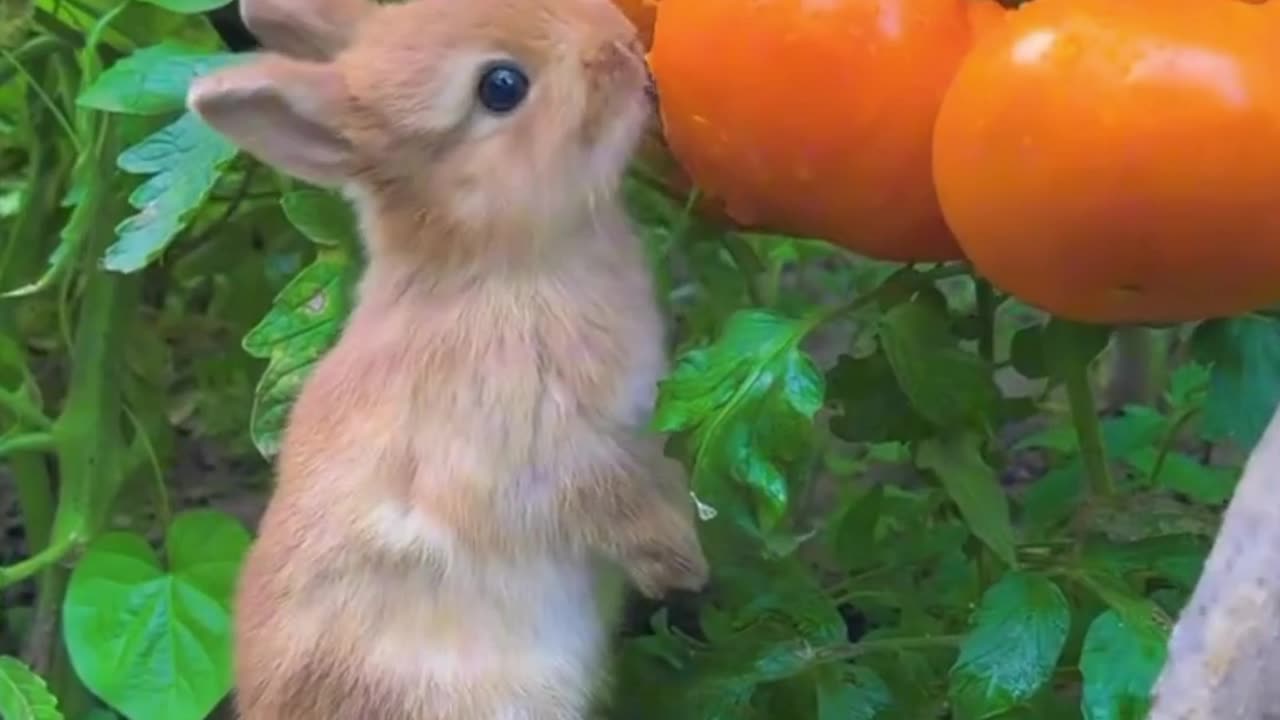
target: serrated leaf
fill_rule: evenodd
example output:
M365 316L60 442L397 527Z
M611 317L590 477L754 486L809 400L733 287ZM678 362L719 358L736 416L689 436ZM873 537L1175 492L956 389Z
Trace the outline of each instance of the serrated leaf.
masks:
M227 53L206 53L168 40L136 51L122 58L98 76L95 81L81 92L76 101L81 106L109 112L143 115L159 115L183 110L189 85L195 78L222 67L244 61L250 55ZM174 0L175 3L188 2L216 6L226 4L226 0ZM152 0L161 5L163 0Z
M185 227L191 216L205 201L225 167L237 154L236 148L190 113L185 113L176 121L123 152L118 159L118 166L128 173L152 175L130 195L129 202L139 213L125 220L116 227L118 241L107 249L103 262L106 269L127 273L142 269L163 252L175 235Z
M817 720L874 720L890 703L889 691L883 680L873 671L865 667L851 667L833 664L820 669L816 683L817 701Z
M242 346L252 355L269 361L256 387L250 430L252 439L261 454L268 459L278 453L281 434L296 396L316 363L337 340L350 310L353 264L345 252L321 247L313 263L295 276L276 298L271 308L263 318L243 339Z
M1000 396L990 368L980 357L962 350L948 328L948 318L938 304L918 300L897 305L886 312L879 324L879 335L883 349L903 391L919 414L939 427L980 426L988 421L996 411Z
M1238 318L1207 321L1198 326L1193 336L1193 349L1198 359L1212 365L1209 390L1205 403L1203 431L1207 438L1219 440L1231 439L1247 452L1256 444L1269 422L1280 400L1280 322L1270 317L1247 316Z
M1115 610L1106 610L1094 620L1086 634L1079 667L1084 681L1082 708L1085 720L1145 720L1150 708L1153 685L1166 660L1166 637L1147 626L1128 624Z
M29 667L14 657L6 656L0 658L0 717L4 720L62 720L63 716L59 710L56 698L52 695L43 679L32 671Z
M824 402L825 381L810 357L797 347L810 325L761 310L744 310L731 315L719 339L713 345L694 349L681 356L669 377L661 382L654 425L663 432L689 432L694 490L706 503L738 507L736 489L725 481L732 479L749 489L755 502L755 522L767 532L775 528L788 507L789 491L786 474L790 465L805 457L811 440L813 418ZM736 519L752 528L742 513L735 513Z
M1014 534L1010 517L1008 500L1001 487L994 469L987 464L980 452L980 439L976 435L955 433L928 439L920 443L917 452L917 466L932 472L939 480L960 511L971 531L986 544L1008 565L1016 566Z
M231 600L239 569L250 542L249 533L231 516L208 510L183 513L175 518L166 536L167 570L143 536L128 532L110 532L95 538L73 571L63 607L64 634L74 669L86 686L124 716L133 720L203 720L231 688Z
M950 696L957 720L976 720L999 716L1029 701L1050 679L1066 641L1070 623L1070 607L1064 594L1051 580L1039 575L1016 572L1006 575L986 592L977 611L975 625L961 647L960 655L950 673Z

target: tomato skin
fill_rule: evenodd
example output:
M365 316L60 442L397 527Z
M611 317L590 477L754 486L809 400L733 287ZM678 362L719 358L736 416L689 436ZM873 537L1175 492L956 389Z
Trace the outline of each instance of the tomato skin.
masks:
M1208 0L1033 0L984 33L960 69L944 101L935 130L934 174L946 219L977 270L1002 289L1048 311L1077 321L1108 323L1168 323L1239 314L1280 300L1280 81L1275 6Z
M661 0L650 61L661 99L663 129L673 154L704 193L722 199L728 216L745 226L824 238L866 255L888 260L931 261L961 258L960 249L943 221L932 182L931 139L937 108L955 70L969 46L968 8L975 0Z

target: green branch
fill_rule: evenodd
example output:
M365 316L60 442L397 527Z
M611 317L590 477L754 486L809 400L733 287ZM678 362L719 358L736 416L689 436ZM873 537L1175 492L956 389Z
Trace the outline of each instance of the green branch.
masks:
M50 545L33 555L15 564L0 569L0 588L7 587L27 579L62 560L76 546L78 541L74 535L70 535Z
M33 432L0 438L0 459L5 458L13 454L23 452L47 452L53 450L55 446L53 435L45 432Z
M0 407L9 411L21 422L42 430L50 430L53 426L53 422L42 412L20 394L0 387Z

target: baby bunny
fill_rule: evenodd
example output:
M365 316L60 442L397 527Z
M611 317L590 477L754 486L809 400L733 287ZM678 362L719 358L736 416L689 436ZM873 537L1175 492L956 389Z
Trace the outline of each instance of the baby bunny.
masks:
M685 475L645 427L667 362L662 321L644 252L616 198L624 168L653 116L649 79L634 29L609 0L415 0L386 6L360 0L243 0L242 15L269 52L194 81L187 103L206 123L263 162L309 182L342 189L358 209L368 260L354 310L339 341L310 374L292 410L278 461L278 480L238 586L235 608L236 705L245 720L580 720L601 695L622 580L616 565L647 595L702 588L708 576Z

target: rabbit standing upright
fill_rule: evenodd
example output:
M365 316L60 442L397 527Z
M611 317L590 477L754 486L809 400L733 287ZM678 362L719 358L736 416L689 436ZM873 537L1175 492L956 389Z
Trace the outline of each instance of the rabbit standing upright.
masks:
M703 587L709 571L695 530L693 504L681 467L663 456L661 438L644 430L668 359L646 256L617 200L623 169L653 113L648 76L634 29L608 0L418 0L381 6L366 0L242 0L246 23L272 52L194 81L187 103L205 122L262 161L310 183L342 188L358 210L368 258L354 310L339 341L310 374L292 410L278 461L278 481L239 583L236 600L236 702L245 720L578 720L588 714L603 679L619 581L609 570L616 563L646 595Z

